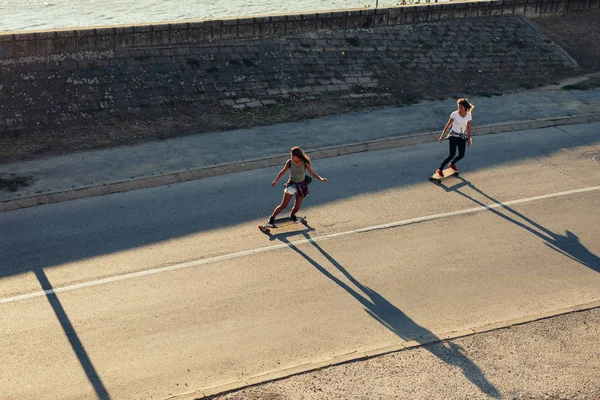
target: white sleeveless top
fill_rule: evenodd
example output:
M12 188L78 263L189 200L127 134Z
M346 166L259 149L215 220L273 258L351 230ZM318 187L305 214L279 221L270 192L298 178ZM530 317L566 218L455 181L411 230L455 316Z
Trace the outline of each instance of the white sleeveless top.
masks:
M300 183L304 181L306 172L306 167L304 162L303 161L301 166L296 165L291 159L289 160L290 166L290 173L291 181L295 183Z

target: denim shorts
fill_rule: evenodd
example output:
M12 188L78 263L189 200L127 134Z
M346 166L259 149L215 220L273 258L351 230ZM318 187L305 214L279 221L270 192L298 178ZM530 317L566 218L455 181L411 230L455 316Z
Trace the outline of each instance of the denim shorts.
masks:
M296 185L292 184L291 184L285 188L284 191L285 194L294 195L297 193Z

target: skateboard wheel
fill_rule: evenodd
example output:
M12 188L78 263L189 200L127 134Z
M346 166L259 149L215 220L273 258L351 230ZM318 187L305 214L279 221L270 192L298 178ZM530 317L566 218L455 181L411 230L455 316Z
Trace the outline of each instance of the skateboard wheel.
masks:
M265 226L261 225L258 226L258 227L260 231L264 232L265 233L269 233L270 231L270 229Z

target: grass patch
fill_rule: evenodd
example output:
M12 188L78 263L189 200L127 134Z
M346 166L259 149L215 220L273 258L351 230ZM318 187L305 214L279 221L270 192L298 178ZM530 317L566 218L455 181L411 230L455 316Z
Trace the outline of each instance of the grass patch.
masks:
M566 90L587 90L596 88L600 87L600 77L593 77L581 82L575 84L569 85L564 86L563 89Z
M402 102L407 105L417 104L421 101L425 99L422 93L418 92L414 92L412 93L408 93L400 97Z
M31 182L29 178L20 176L13 176L15 177L5 178L0 177L0 189L7 188L8 191L14 192L18 190L22 186L28 186Z

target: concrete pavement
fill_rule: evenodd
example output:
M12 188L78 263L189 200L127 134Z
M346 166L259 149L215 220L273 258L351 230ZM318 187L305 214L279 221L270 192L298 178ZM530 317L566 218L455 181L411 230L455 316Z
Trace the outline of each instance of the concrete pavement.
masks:
M38 205L157 186L276 165L283 163L291 146L298 145L308 151L313 158L323 158L359 152L404 146L436 140L449 115L456 107L454 99L395 108L388 108L327 117L313 120L225 132L202 134L139 145L61 155L45 159L0 165L0 176L28 176L32 183L13 192L0 190L0 212ZM475 105L473 135L481 135L551 126L600 121L600 89L581 91L570 91L559 89L539 90L487 98L470 98Z

